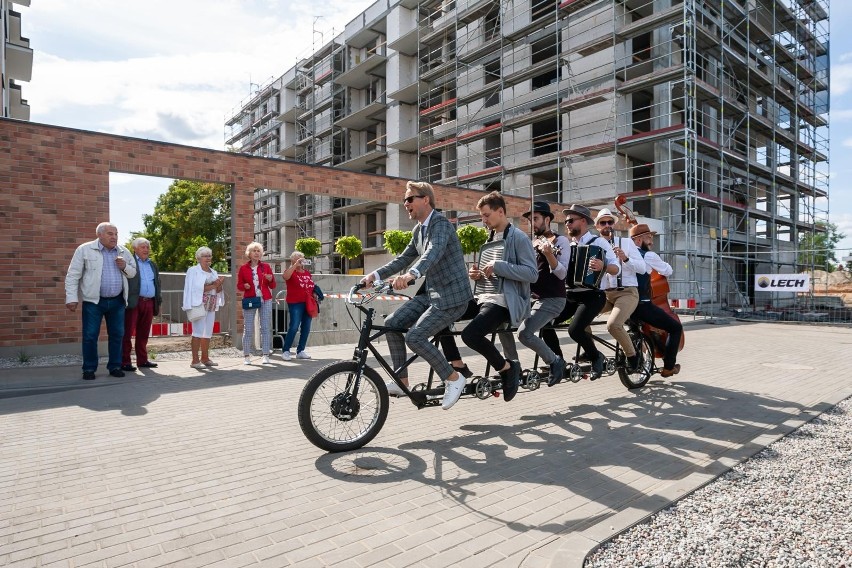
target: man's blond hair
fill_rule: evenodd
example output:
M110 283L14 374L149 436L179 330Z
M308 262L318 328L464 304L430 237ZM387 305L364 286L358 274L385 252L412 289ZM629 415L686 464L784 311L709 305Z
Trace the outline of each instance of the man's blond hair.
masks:
M433 188L429 183L425 182L408 181L406 184L406 190L409 190L420 196L428 197L430 206L434 209L436 208L435 197Z

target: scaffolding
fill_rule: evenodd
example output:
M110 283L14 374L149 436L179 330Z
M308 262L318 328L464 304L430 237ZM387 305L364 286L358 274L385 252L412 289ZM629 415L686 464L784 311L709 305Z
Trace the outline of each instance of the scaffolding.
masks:
M803 234L823 231L828 213L828 0L530 0L425 0L418 3L418 162L420 179L526 196L551 200L611 208L616 195L625 195L631 208L662 235L658 247L676 270L672 296L691 299L697 305L740 307L754 303L754 274L797 272L804 262L797 246Z

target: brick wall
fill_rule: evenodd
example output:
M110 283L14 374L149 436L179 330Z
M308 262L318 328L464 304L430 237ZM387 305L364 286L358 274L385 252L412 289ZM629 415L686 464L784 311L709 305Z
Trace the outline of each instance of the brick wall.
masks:
M361 199L399 202L404 192L404 180L297 163L7 119L0 119L0 237L2 244L0 266L0 356L14 356L21 350L31 353L79 353L80 327L79 310L71 315L64 307L64 278L72 253L79 244L95 239L96 224L109 219L109 172L115 172L228 184L233 187L232 258L240 259L246 243L253 241L253 190L258 187ZM473 210L481 192L451 187L435 187L443 203L454 203L453 208ZM510 211L526 211L529 205L522 199L508 198ZM226 308L236 312L236 304Z

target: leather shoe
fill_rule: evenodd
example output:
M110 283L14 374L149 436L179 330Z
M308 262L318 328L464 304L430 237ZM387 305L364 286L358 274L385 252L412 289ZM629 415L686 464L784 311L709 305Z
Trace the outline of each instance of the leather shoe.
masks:
M550 366L550 377L548 381L548 387L554 386L563 380L566 368L566 362L559 356Z
M123 365L121 368L122 371L130 372L134 372L138 369L132 365Z
M473 373L466 364L461 367L452 366L453 370L457 372L467 379L472 377Z
M602 376L605 364L606 364L606 358L604 354L599 352L596 359L592 363L592 371L589 378L593 381L596 380Z
M82 376L83 380L95 380L95 372L88 371L84 371Z
M125 376L125 375L124 371L118 368L109 371L109 374L114 377L120 378Z
M509 402L514 398L518 391L520 375L520 364L518 361L510 360L509 361L510 368L501 373L503 385L503 396L505 402Z
M670 377L679 373L681 365L676 363L672 369L662 369L660 372L661 377L666 378Z
M144 362L146 363L142 363L138 364L138 367L143 368L155 368L159 365L157 363L149 362Z

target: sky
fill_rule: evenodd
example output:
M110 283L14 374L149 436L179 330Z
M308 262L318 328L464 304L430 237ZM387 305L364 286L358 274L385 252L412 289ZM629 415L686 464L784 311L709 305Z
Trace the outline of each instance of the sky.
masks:
M31 107L31 121L215 149L224 149L224 123L257 88L278 77L307 54L343 31L345 25L374 2L362 0L338 2L299 0L148 0L141 2L90 0L32 0L30 7L15 6L22 15L22 34L29 39L34 52L33 79L23 85L23 95ZM831 1L831 166L829 219L846 237L838 246L839 257L852 254L852 160L844 159L852 149L852 37L842 33L852 26L852 1ZM173 181L117 174L111 175L111 221L118 225L122 241L129 237L130 231L143 229L142 214L152 213L157 198Z

